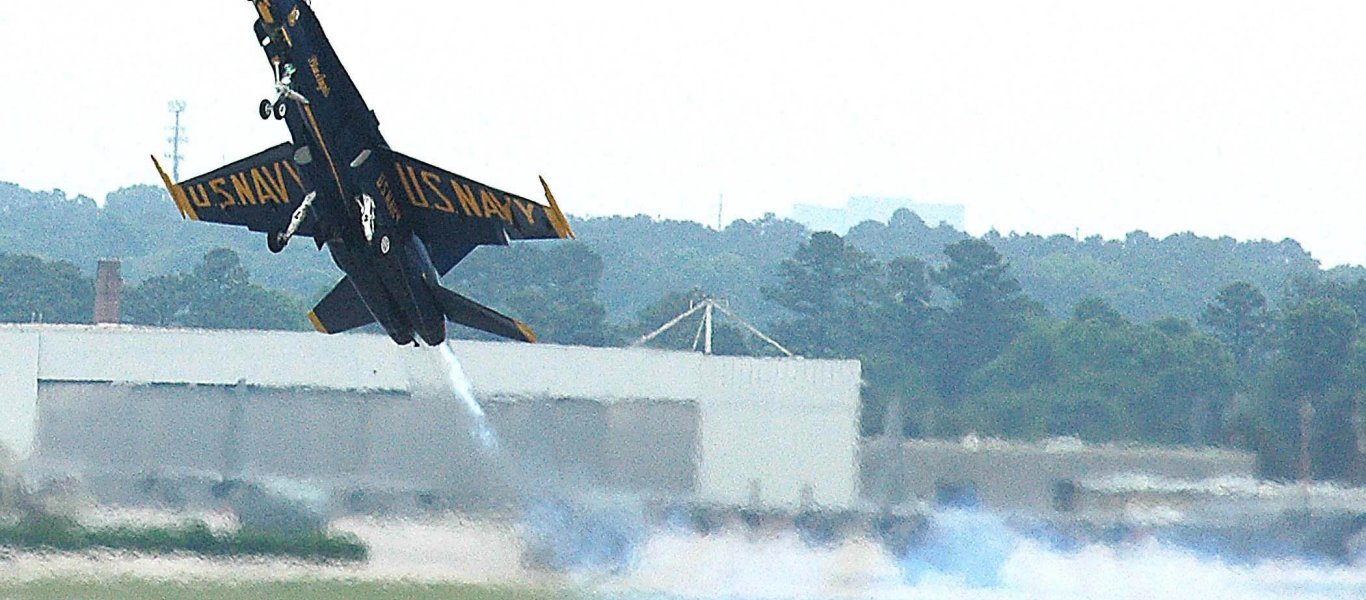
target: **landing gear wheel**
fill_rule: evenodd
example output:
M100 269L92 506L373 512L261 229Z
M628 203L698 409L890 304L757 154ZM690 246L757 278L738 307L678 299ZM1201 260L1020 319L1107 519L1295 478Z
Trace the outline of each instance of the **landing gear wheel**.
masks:
M267 99L263 99L260 103L258 109L259 116L264 120L266 120L270 118L272 114L272 103Z
M287 114L288 108L287 103L283 99L276 102L273 107L273 111L274 115L277 120L283 120Z
M279 253L286 247L287 241L282 233L275 232L268 234L268 249L273 253Z

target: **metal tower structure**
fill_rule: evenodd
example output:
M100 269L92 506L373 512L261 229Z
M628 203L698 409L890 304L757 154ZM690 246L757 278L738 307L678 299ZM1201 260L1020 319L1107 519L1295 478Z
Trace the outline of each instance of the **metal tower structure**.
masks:
M713 311L719 311L734 320L750 333L775 348L788 357L794 357L793 353L724 306L714 298L708 297L698 302L690 302L691 308L654 331L640 338L630 345L634 347L641 346L675 326L690 316L702 311L702 318L694 337L692 350L697 351L700 342L704 354L712 355Z
M171 145L171 152L164 157L172 161L172 174L175 181L180 181L179 167L183 157L181 149L182 144L187 143L188 139L184 135L184 131L181 121L181 115L186 109L186 102L182 100L173 100L168 103L168 110L175 115L171 135L167 140Z

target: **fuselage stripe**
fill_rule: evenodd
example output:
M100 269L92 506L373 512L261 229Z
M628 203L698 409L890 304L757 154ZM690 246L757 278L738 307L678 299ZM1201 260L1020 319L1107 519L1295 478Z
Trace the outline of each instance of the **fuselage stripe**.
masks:
M304 109L309 119L311 125L322 148L338 186L339 194L339 198L344 201L346 196L340 177L330 152L324 139L313 112L310 105L304 105Z

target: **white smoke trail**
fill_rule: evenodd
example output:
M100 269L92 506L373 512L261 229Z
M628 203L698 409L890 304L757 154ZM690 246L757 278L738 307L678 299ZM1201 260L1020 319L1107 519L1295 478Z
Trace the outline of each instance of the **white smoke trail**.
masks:
M483 451L489 454L497 454L500 449L499 440L484 411L474 396L471 384L459 362L449 345L444 343L436 347L442 363L442 368L450 392L459 400L459 404L469 422L470 434L480 445Z
M1062 552L1008 529L999 518L949 511L934 515L941 530L919 549L898 560L874 541L853 538L833 547L809 547L790 531L762 537L739 530L704 535L676 532L655 533L642 549L638 567L620 577L597 582L593 589L623 598L789 599L818 600L845 598L901 600L1144 600L1152 598L1179 600L1311 600L1366 599L1366 572L1361 565L1325 565L1289 560L1267 560L1247 566L1230 564L1153 540L1114 545L1094 544Z
M948 575L960 578L967 584L976 587L993 587L1001 584L1001 570L1023 540L998 517L990 512L972 509L946 509L930 515L925 538L912 547L899 562L908 583L916 583L928 576Z

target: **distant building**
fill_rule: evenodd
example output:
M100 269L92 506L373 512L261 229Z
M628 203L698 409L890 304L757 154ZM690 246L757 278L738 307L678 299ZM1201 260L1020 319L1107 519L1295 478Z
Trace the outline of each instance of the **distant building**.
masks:
M804 204L795 204L792 218L814 231L830 231L843 235L860 223L871 220L885 223L899 209L906 208L917 214L931 227L945 223L959 230L965 230L965 206L958 205L918 203L903 197L886 197L856 196L850 198L845 207L832 207Z

